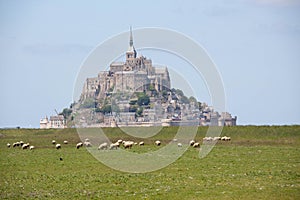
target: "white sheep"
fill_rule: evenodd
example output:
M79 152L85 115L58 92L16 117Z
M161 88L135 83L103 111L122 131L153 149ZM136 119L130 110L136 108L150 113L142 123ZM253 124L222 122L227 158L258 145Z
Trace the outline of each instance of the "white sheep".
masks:
M92 146L90 142L89 141L85 141L84 144L86 147L91 147Z
M155 145L160 146L161 144L161 143L158 139L156 142L155 140Z
M115 143L111 143L109 148L110 150L117 149L119 145L119 143L117 142Z
M31 145L29 148L31 150L35 149L35 147Z
M226 141L230 141L232 139L229 137L225 136L221 138L221 140Z
M204 136L203 141L212 141L214 139L211 137L205 137Z
M196 141L192 140L189 142L190 146L193 146L195 142Z
M82 144L84 143L80 142L76 144L76 148L78 149L84 145Z
M133 146L134 142L132 141L124 141L122 142L125 149L130 148Z
M119 148L120 147L120 143L118 141L112 144L116 144L114 145L117 146Z
M124 141L120 139L116 142L118 142L120 144Z
M25 142L21 141L19 142L20 146L23 146L24 143Z
M56 144L55 148L58 149L62 148L61 147L61 145L60 144Z
M68 144L68 141L66 140L62 143L67 144Z
M22 147L22 149L27 149L29 147L29 143L25 144L23 144Z
M100 144L98 148L98 150L103 150L108 148L108 144L106 142L101 144Z
M214 141L221 140L221 137L214 137L213 139Z
M14 144L13 142L13 147L20 146L20 143L19 142L15 142Z
M200 144L197 142L193 144L193 147L196 148L200 147Z
M7 143L7 147L10 148L11 146L11 144L9 143Z
M178 147L182 147L182 143L178 143L177 145Z
M85 142L89 142L91 141L87 138L86 137Z
M52 140L52 144L56 144L56 141L54 140Z
M140 143L139 141L139 146L144 146L144 142L142 140Z

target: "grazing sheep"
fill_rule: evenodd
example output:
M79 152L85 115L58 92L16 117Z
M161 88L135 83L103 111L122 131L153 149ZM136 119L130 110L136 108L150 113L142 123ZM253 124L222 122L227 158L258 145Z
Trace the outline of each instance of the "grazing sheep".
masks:
M155 145L160 146L161 144L161 143L158 139L156 142L155 140Z
M139 146L144 146L144 142L142 140L140 143L139 141Z
M103 150L108 148L108 144L106 142L101 144L100 144L98 148L98 150Z
M122 143L117 142L113 143L118 147L120 147L120 144Z
M200 144L197 142L193 144L193 147L196 148L200 147Z
M133 146L134 142L132 141L124 141L122 142L125 149L130 148Z
M9 143L7 143L7 147L10 148L11 146L11 144Z
M120 144L123 142L120 138L117 142Z
M54 140L52 140L52 144L56 144L56 141Z
M20 146L23 146L24 143L25 142L21 141L19 142Z
M192 140L189 142L190 146L193 146L195 142L196 141Z
M230 141L232 139L229 137L225 136L221 138L221 140L226 141Z
M19 142L15 142L14 144L13 142L13 147L20 146L20 143Z
M29 149L32 150L36 148L34 146L30 146Z
M29 143L25 144L23 144L22 147L22 149L27 149L29 147Z
M90 142L89 141L85 141L84 144L86 147L91 147L92 146Z
M213 139L214 141L221 140L221 137L214 137Z
M178 143L177 145L178 147L182 147L182 143Z
M56 144L55 148L57 149L61 149L61 145L60 144Z
M112 144L116 144L114 145L117 146L119 148L120 147L120 143L118 141Z
M84 143L80 142L76 144L76 148L78 149L84 145L82 144Z
M85 142L89 142L91 141L87 138L86 137Z
M114 143L110 144L109 150L110 148L110 150L117 149L119 145L119 144L117 141L116 143Z
M214 139L211 137L205 137L204 136L203 141L212 141Z
M177 142L177 139L175 138L174 137L173 142Z
M65 140L63 143L66 144L68 144L68 141Z

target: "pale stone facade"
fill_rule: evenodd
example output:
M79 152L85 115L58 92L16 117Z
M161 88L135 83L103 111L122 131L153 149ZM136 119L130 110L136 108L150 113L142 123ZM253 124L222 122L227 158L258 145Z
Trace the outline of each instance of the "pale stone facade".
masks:
M152 66L152 61L143 56L138 56L133 44L132 31L130 37L129 47L126 53L126 62L115 62L111 63L109 71L104 71L99 73L97 77L92 78L88 78L85 82L81 96L80 101L84 101L85 99L90 98L100 99L104 97L107 92L143 92L151 83L157 91L161 91L165 88L170 90L170 80L169 73L167 67L159 68Z
M203 104L203 106L202 110L200 114L200 119L199 117L200 122L199 125L202 126L236 126L237 118L237 116L233 117L232 116L231 114L227 112L223 112L220 114L217 112L211 107L205 104Z
M109 70L100 72L97 77L89 78L86 79L78 105L73 108L73 112L76 113L75 123L77 127L95 127L150 126L193 126L197 125L204 126L235 126L237 117L233 117L228 113L218 113L210 106L203 103L200 109L196 101L187 102L184 94L177 93L175 88L171 89L169 73L167 67L154 67L151 60L143 56L138 56L133 44L132 32L130 32L130 38L129 47L126 53L126 58L125 62L114 62L110 64ZM138 98L136 92L143 92L148 96L150 101L148 105L139 105L139 110L136 103L130 104L130 102L137 102ZM106 106L110 106L110 113L100 110ZM137 111L142 111L138 115ZM95 99L92 102L90 98ZM89 105L86 107L80 105L82 105Z
M49 117L42 118L40 121L40 129L58 128L65 128L66 126L65 120L63 115L58 115L56 116L50 116L50 119L47 118Z

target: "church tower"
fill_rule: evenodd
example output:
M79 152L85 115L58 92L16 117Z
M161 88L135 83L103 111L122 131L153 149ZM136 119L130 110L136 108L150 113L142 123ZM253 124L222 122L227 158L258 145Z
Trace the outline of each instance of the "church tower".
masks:
M130 65L133 65L136 57L137 55L136 51L133 45L133 40L132 29L130 26L130 36L129 47L126 53L126 63Z

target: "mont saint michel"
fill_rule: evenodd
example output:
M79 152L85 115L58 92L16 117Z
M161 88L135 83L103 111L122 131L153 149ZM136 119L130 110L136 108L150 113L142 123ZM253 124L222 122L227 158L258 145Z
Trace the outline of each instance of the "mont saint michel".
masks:
M64 109L62 113L56 117L50 117L50 121L46 118L41 121L41 127L45 128L60 128L72 126L81 127L105 127L128 126L168 126L177 125L224 126L235 126L237 117L232 117L230 113L225 112L219 113L205 103L201 103L193 96L187 97L182 90L171 87L171 82L169 72L167 66L161 67L154 66L151 59L138 54L134 46L133 34L130 28L129 45L125 55L126 57L124 62L112 62L109 67L109 71L100 71L96 77L90 77L86 79L79 100L71 105L70 108ZM59 121L51 121L51 119L62 119Z
M151 60L143 56L138 56L133 44L133 38L132 31L130 31L130 38L128 50L126 52L126 62L115 62L111 63L109 71L100 72L97 77L92 78L88 78L85 83L82 93L80 101L82 102L88 98L94 98L98 99L105 98L108 92L120 93L125 93L144 92L148 90L151 85L155 91L160 92L169 90L171 85L170 80L169 73L167 67L163 68L154 67Z

